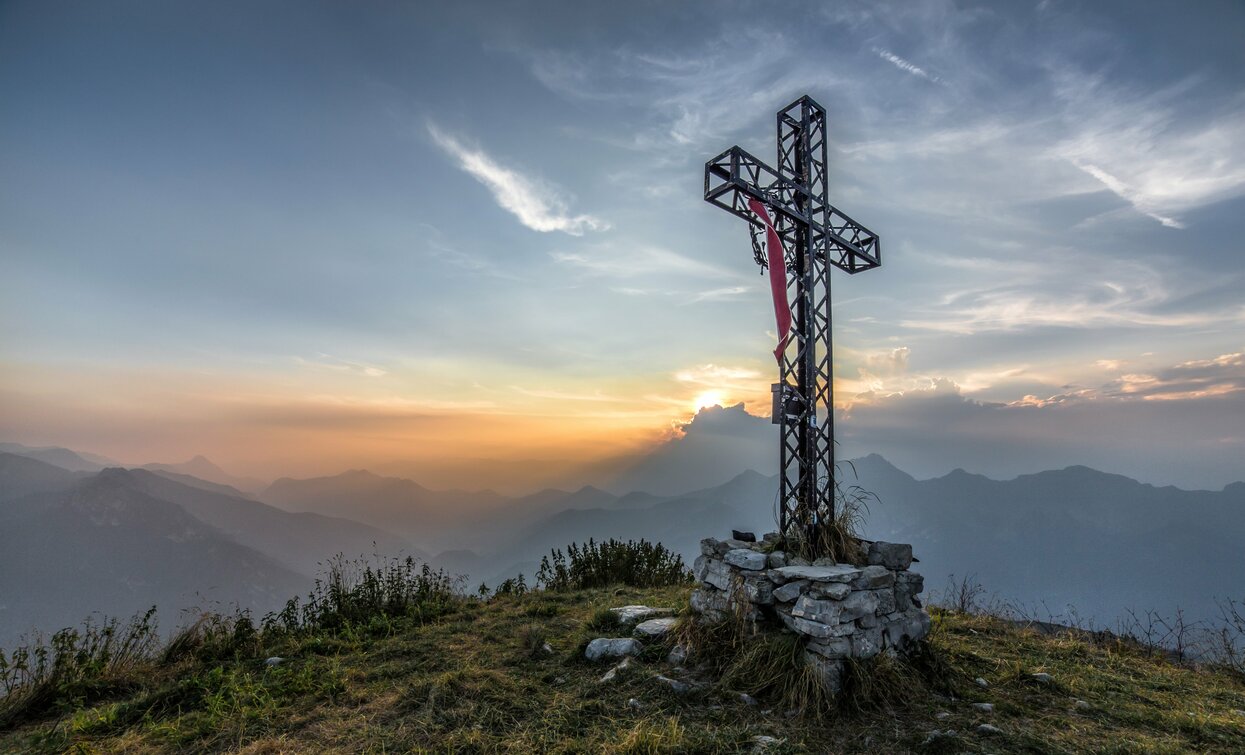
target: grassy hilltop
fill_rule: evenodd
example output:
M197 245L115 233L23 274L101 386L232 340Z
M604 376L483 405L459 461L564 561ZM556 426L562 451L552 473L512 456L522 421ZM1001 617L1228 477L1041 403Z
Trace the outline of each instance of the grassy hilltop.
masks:
M688 670L673 670L660 643L651 642L637 661L607 682L599 681L613 664L591 664L582 655L591 638L627 635L607 608L634 603L685 609L690 586L614 587L521 593L513 584L490 599L456 596L436 574L392 567L369 586L332 594L332 582L310 603L257 627L247 620L209 619L158 648L142 633L106 661L82 651L75 665L20 689L0 706L0 752L591 752L644 753L671 752L1245 752L1245 680L1231 671L1182 667L1136 644L1081 633L1043 634L990 617L934 609L929 650L910 663L883 657L858 668L850 695L801 712L793 707L809 700L780 637L743 654L727 649L687 661ZM695 685L681 694L654 676L660 673ZM993 712L981 712L972 703L992 703ZM999 732L979 732L980 724L995 726Z

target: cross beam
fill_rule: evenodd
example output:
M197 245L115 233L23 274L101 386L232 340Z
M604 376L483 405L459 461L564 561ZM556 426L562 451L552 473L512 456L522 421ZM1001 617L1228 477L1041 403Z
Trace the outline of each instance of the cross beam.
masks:
M774 385L774 423L780 425L780 494L779 527L782 534L802 537L814 548L822 541L817 531L835 520L835 454L833 428L831 266L853 274L881 265L880 238L828 203L826 111L806 95L777 113L777 170L735 145L705 164L705 200L751 223L755 259L764 267L766 258L760 246L762 223L748 207L750 198L766 204L774 217L774 225L784 247L788 298L793 310L792 337L779 359L779 382ZM824 420L818 425L818 414L823 412Z

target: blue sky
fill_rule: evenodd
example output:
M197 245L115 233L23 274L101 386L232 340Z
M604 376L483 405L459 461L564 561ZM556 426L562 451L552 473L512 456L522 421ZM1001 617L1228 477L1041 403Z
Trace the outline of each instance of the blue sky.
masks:
M7 2L0 6L0 362L0 434L15 441L69 445L131 461L171 460L201 452L249 474L301 474L422 456L591 460L644 450L704 402L739 403L764 414L772 375L773 313L741 223L701 201L702 163L733 144L772 159L774 111L806 92L830 110L832 202L882 235L884 267L835 281L838 397L848 452L880 451L919 475L961 468L1002 475L1079 462L1161 483L1216 487L1240 477L1245 450L1245 269L1241 254L1245 180L1245 10L1239 3L1068 3L864 3L770 4Z

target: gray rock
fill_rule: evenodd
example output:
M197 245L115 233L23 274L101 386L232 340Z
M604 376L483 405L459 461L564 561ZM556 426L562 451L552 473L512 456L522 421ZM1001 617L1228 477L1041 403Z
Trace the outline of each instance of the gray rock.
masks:
M771 543L771 544L780 542L782 538L781 534L777 532L771 532L763 535L761 539L763 543Z
M777 583L781 584L789 581L805 579L815 582L849 582L861 575L862 569L848 565L824 566L793 565L769 570L770 578Z
M632 661L631 657L625 657L623 661L613 667L608 671L599 679L599 683L609 683L615 680L619 673L631 667Z
M715 547L716 555L723 556L731 550L740 549L751 549L752 543L742 541L733 539L725 539L727 540L718 541Z
M638 699L634 698L629 698L627 702L627 708L634 710L639 710L644 706Z
M264 662L265 666L273 667L279 665L284 662L284 658L277 656L273 656L267 658Z
M805 589L810 583L808 580L798 580L789 582L772 590L772 596L775 601L783 603L792 602L798 599L803 593Z
M787 565L787 558L785 552L776 550L768 554L767 561L768 568L780 568Z
M920 573L909 571L900 571L895 573L895 579L897 584L902 583L913 587L912 593L919 593L923 591L924 582L924 578Z
M744 531L732 530L732 539L750 543L756 543L757 539L755 533L748 531Z
M875 629L862 629L853 634L851 638L852 654L854 658L870 658L879 654L883 650L881 630Z
M895 579L893 572L884 566L878 565L871 565L859 569L860 573L851 580L851 587L856 590L873 590L893 587Z
M1074 704L1076 709L1083 711L1087 711L1091 709L1091 705L1087 701L1077 699ZM1244 717L1245 715L1245 711L1235 711Z
M970 705L975 711L988 714L993 713L995 707L990 703L974 703Z
M1053 683L1053 678L1049 673L1041 672L1029 674L1029 678L1033 681L1042 684L1046 684L1048 685Z
M825 689L833 693L841 692L843 687L844 662L840 660L833 660L825 658L817 654L805 651L803 658L806 664L817 676L820 682Z
M724 616L729 609L729 603L726 596L722 591L711 588L700 588L692 591L689 601L690 607L693 612L710 620L716 619Z
M842 602L825 600L817 600L803 594L796 602L790 612L792 616L819 623L832 625L840 622L843 615Z
M668 608L654 608L642 605L629 605L610 609L618 618L621 624L630 624L656 617L673 615L673 610Z
M692 569L694 578L698 581L704 581L708 571L708 566L711 556L702 553L701 555L696 557L693 563Z
M841 601L831 602L841 609L841 621L853 621L867 615L876 615L878 608L878 600L876 591L863 590L854 592Z
M761 574L757 572L757 576L746 576L742 582L742 590L744 598L754 605L770 605L774 604L773 591L773 583Z
M841 624L829 625L790 615L780 610L778 614L784 625L796 633L806 635L813 638L822 639L847 636L855 632L854 624Z
M758 705L757 699L748 694L743 692L739 692L738 695L739 700L744 704L748 706L754 706Z
M688 648L681 644L676 644L668 653L666 659L667 663L676 666L680 666L685 663L689 655Z
M546 655L550 655L554 653L552 646L548 642L544 642L541 647L541 652Z
M856 620L856 625L861 628L868 629L878 627L880 623L879 618L874 614L867 614Z
M872 591L871 592L876 597L877 603L876 613L885 614L894 612L897 607L894 589L886 588Z
M638 655L642 649L642 645L636 640L632 638L598 638L591 641L585 649L585 657L590 661L594 662L607 659Z
M922 609L912 608L902 614L900 618L888 622L885 629L893 645L902 645L906 642L915 642L928 636L931 625L929 616Z
M874 542L868 547L867 560L870 565L881 565L890 570L905 570L912 564L912 548L910 544L901 544L881 542Z
M635 627L635 632L637 636L643 639L647 638L649 639L660 638L672 630L677 622L677 619L672 617L650 619L642 622Z
M852 591L851 586L845 583L838 582L830 583L820 582L815 584L809 592L812 597L817 598L837 600L841 600L848 596Z
M842 659L850 656L852 652L852 640L846 636L837 638L815 639L808 640L805 645L806 650L832 660Z
M711 559L706 561L704 568L704 575L700 580L706 584L710 585L724 591L728 591L732 589L732 579L730 567L722 561L717 559Z
M997 727L989 724L982 724L976 727L976 731L980 734L993 736L996 735L1002 735L1003 731Z
M977 677L974 682L979 686L983 688L989 688L989 683L985 679L981 677Z
M685 694L691 690L692 686L688 683L659 674L653 677L658 682L668 686L673 691L677 694Z
M799 556L794 556L788 555L788 564L794 566L811 566L811 562L807 559Z
M934 718L941 721L946 720L950 718L952 714L947 711L940 711L934 714Z
M716 539L711 537L700 540L700 550L702 555L710 557L717 555L717 548L719 541Z
M729 564L745 570L759 571L765 569L767 564L767 555L750 549L741 549L729 550L725 555L724 560Z

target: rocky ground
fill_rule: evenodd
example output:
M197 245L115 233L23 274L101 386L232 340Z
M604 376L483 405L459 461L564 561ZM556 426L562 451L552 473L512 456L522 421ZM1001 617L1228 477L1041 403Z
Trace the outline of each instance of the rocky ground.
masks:
M307 637L265 656L170 669L167 678L148 679L0 734L0 752L38 752L582 752L1245 752L1245 680L1226 672L1185 668L1137 647L1071 634L1047 635L988 617L934 611L929 655L921 672L879 658L871 668L880 682L818 715L793 708L773 679L759 678L764 662L723 680L722 664L679 645L689 634L677 620L686 610L689 588L617 589L473 600L431 623L344 637Z

